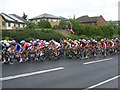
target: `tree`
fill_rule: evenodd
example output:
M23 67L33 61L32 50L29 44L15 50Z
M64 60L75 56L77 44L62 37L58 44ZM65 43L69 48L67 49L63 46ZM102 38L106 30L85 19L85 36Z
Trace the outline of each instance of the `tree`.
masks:
M26 21L27 20L27 16L23 11L23 14L22 19L23 17Z
M38 24L38 28L51 28L51 25L49 21L47 20L41 20L41 21L36 24Z
M59 26L58 24L58 28L62 29L66 29L67 22L65 20L61 20Z
M70 22L72 25L73 30L75 31L77 35L82 35L84 32L84 26L78 21L74 19L70 19Z
M33 30L38 26L34 23L30 22L31 23L27 23L27 25L26 29Z

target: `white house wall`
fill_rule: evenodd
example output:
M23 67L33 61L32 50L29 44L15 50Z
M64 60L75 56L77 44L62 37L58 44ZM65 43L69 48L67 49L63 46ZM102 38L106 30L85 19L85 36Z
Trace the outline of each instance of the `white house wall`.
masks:
M20 27L19 26L19 24L18 24L12 23L10 23L10 27L9 28L8 23L6 23L7 29L12 29L16 28L16 27L20 28L23 28L24 26L24 24L20 24L20 26ZM14 26L14 25L15 24L15 27Z

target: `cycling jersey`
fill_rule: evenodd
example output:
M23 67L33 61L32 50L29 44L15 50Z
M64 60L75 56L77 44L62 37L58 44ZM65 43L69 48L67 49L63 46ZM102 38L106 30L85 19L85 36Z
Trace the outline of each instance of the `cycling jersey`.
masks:
M60 43L56 42L55 43L55 48L56 48L60 47Z
M107 47L107 43L106 45L105 41L102 41L101 44L101 48L102 46L105 50Z
M22 48L22 44L21 46L20 44L16 42L16 43L9 46L16 46L16 51L21 52Z
M32 45L29 43L25 43L21 46L26 50L28 50L28 48Z
M88 46L88 42L86 41L87 42L82 42L82 47L84 47Z
M78 46L78 43L74 41L73 42L72 40L71 45L75 45L73 46L76 47Z
M114 42L113 41L109 41L108 44L111 48L112 47L114 46Z

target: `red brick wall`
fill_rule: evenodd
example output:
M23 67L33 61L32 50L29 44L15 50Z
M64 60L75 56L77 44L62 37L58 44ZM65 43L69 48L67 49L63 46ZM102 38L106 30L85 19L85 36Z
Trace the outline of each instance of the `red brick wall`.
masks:
M107 25L107 23L103 17L101 16L100 16L97 21L97 23L96 21L97 26L102 26Z

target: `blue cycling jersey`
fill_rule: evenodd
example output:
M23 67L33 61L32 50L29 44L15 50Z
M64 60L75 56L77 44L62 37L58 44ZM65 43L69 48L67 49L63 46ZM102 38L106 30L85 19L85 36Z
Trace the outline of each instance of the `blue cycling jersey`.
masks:
M35 43L34 46L39 46L41 44L39 43Z
M10 45L13 46L17 46L16 50L20 52L22 49L22 45L16 42L17 43Z

